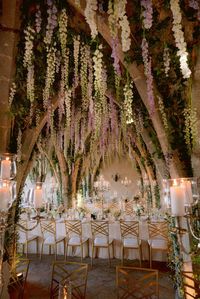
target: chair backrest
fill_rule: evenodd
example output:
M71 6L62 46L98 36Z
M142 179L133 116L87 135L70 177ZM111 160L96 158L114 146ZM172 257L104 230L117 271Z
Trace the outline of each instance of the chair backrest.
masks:
M166 239L164 240L168 241L168 225L166 221L161 221L163 222L150 222L148 223L149 237L151 239Z
M128 215L132 216L134 214L133 205L133 201L131 200L132 201L125 202L125 213Z
M53 263L52 275L50 291L50 298L58 298L59 292L59 287L61 286L65 287L65 285L69 284L71 288L72 298L81 299L86 298L86 290L87 280L88 268L88 264L82 263L69 262L61 261L57 261Z
M159 298L158 275L158 271L156 270L151 269L147 268L127 267L123 266L117 266L116 269L116 278L117 294L117 298L119 299L121 298L126 299L130 298L141 299Z
M139 221L130 221L120 220L120 227L121 233L121 237L124 238L134 237L139 238Z
M28 236L28 233L26 229L28 228L28 221L24 219L20 219L18 223L20 225L17 225L17 228L18 232L21 236L25 236L26 240Z
M56 239L56 224L55 220L41 220L40 223L41 231L43 239L44 238L49 237L49 235L55 239Z
M108 208L111 210L119 210L120 208L120 206L118 202L113 202L109 204Z
M23 298L24 291L28 273L30 261L29 259L20 259L16 266L12 269L10 271L11 275L9 284L8 285L8 290L10 294L11 298L13 293L16 297L14 298Z
M103 237L101 236L106 237L108 238L109 236L109 225L108 221L94 220L95 221L91 221L91 227L92 235L93 239L98 236Z
M80 220L65 220L65 224L66 234L69 236L67 237L76 236L82 237L82 224Z
M184 295L185 297L183 298L193 298L195 299L200 298L200 281L194 277L194 273L189 271L184 271L182 272L183 282Z

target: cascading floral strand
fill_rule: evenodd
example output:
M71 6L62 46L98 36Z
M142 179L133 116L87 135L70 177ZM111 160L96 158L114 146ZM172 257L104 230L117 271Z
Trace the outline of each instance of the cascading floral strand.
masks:
M90 28L91 32L91 36L94 40L98 34L97 26L96 21L96 12L98 7L97 4L97 0L87 0L86 3L86 7L84 12L86 21L88 24Z
M27 97L32 103L34 100L35 95L34 80L34 73L33 54L33 44L35 32L33 28L30 27L32 26L28 26L26 30L24 30L25 36L25 50L23 64L24 66L27 70Z
M17 162L19 163L21 162L22 150L22 132L20 128L18 132L17 143Z
M153 15L152 0L141 0L141 5L143 9L142 15L143 19L143 25L145 29L150 29L152 26L153 19Z
M78 34L78 36L74 38L74 87L75 89L78 85L79 83L79 59L80 43L80 37Z
M158 97L158 104L162 119L165 130L168 131L169 127L168 126L167 115L166 117L165 109L162 98L159 96Z
M44 108L46 108L48 107L48 103L50 95L50 90L55 79L56 58L56 44L54 44L54 46L50 48L48 53L47 54L47 67L45 83L45 87L43 93L43 100Z
M142 44L142 54L144 65L144 71L146 76L147 84L147 93L148 99L150 106L150 113L153 114L155 108L154 101L153 84L153 77L151 67L151 57L149 56L148 45L147 41L145 37L143 37Z
M65 57L66 53L67 37L67 27L68 17L65 9L64 8L61 12L60 16L59 17L58 24L59 22L59 37L61 45L62 58L63 57Z
M41 29L42 20L41 16L41 12L39 4L38 6L37 4L36 9L37 9L35 17L35 22L36 32L39 33L40 33Z
M173 26L172 28L174 35L176 46L178 48L177 55L179 56L180 64L181 71L184 79L185 79L189 78L191 74L191 70L189 68L187 60L188 56L186 43L184 39L184 34L182 28L181 21L182 17L180 8L179 4L179 0L170 0L170 5L173 17Z
M80 54L81 52L80 59L80 66L81 64L80 71L80 75L82 99L82 107L84 111L87 111L88 107L88 102L89 104L88 97L88 64L90 55L90 51L88 46L83 45L82 44Z
M54 5L52 0L47 0L48 9L47 10L48 17L47 19L46 34L44 38L44 41L47 47L47 52L49 49L49 47L51 43L54 30L56 28L57 24L57 9L55 5Z
M123 90L124 92L124 100L123 107L125 115L126 121L127 124L132 122L133 116L132 110L133 96L133 90L132 92L133 87L133 83L131 81L130 83L126 83Z
M127 0L121 0L118 2L119 8L119 22L121 29L121 38L122 48L123 52L127 52L130 48L131 44L131 40L130 36L131 32L128 19L126 13L126 8Z
M164 67L164 71L167 78L168 76L168 75L170 68L170 60L169 49L166 45L163 52L163 59Z
M16 93L16 89L17 87L15 82L13 82L10 89L9 98L9 102L8 100L9 104L9 107L11 107L14 97Z
M197 119L197 110L193 108L191 106L189 107L184 109L183 113L185 120L185 127L184 131L185 133L184 138L185 136L185 141L189 151L190 151L192 147L196 144L198 136Z

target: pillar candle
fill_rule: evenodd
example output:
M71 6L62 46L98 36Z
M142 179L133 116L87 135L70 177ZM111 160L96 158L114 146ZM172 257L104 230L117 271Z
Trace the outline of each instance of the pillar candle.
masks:
M43 206L42 193L42 189L35 189L34 198L34 205L35 209L38 209L42 207Z
M173 216L184 216L185 214L184 201L185 203L185 187L181 186L175 186L177 185L170 187L171 203L171 211Z
M8 203L10 202L11 196L10 192L8 187L4 187L0 188L0 210L4 210L8 208Z
M10 179L11 165L11 161L9 160L2 160L1 165L1 179Z

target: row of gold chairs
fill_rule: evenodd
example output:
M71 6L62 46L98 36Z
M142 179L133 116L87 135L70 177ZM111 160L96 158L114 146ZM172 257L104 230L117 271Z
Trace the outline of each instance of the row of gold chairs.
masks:
M55 260L57 256L57 245L62 242L65 259L67 259L68 251L69 247L75 248L80 246L81 250L81 263L83 258L83 245L88 242L89 238L83 236L82 231L82 224L80 220L65 220L66 235L57 236L56 231L56 221L40 221L42 235L41 238L41 245L40 258L42 257L44 246L45 245L49 246L49 252L51 255L51 248L54 248ZM122 265L124 258L125 250L129 249L138 250L140 266L141 268L142 256L141 240L139 234L139 221L124 221L120 220L121 238L121 249ZM93 259L96 251L100 248L106 248L108 253L109 265L111 264L110 249L113 251L113 244L114 239L110 237L109 228L109 223L106 221L91 221L91 225L92 239L91 237L92 249L91 264L93 264ZM166 222L157 222L155 223L148 223L149 237L148 243L149 245L149 251L150 269L152 266L152 251L157 250L168 251L168 228ZM19 239L19 243L23 245L23 252L26 251L26 256L28 253L28 244L33 241L36 241L37 251L38 254L38 244L39 236L33 235L29 236L27 231L23 231L26 237ZM23 221L23 227L28 225ZM22 230L21 226L19 229Z

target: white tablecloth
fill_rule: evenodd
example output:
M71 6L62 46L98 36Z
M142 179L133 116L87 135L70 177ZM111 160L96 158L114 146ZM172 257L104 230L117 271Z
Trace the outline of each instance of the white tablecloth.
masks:
M113 221L109 223L109 233L112 239L114 239L113 248L114 246L114 258L121 258L121 244L120 221ZM149 258L148 245L147 241L149 237L148 234L148 226L147 221L139 221L139 235L142 242L142 250L143 260L148 260ZM87 247L88 246L84 246L84 257L91 256L91 239L92 235L91 230L91 225L90 221L86 221L82 220L82 228L83 236L89 238L89 253ZM57 236L65 236L66 234L65 230L65 226L62 219L57 221L56 222L56 232ZM129 249L125 249L125 254L124 259L138 259L139 255L138 250ZM153 260L166 261L166 253L159 251L153 251ZM36 235L40 236L39 241L39 253L41 246L41 241L42 233L39 224L33 231L29 232L30 235ZM98 258L108 258L107 249L102 248L98 250ZM28 248L28 253L36 253L36 242L30 242ZM61 243L57 245L57 251L58 255L63 255L63 244ZM73 254L73 255L80 256L80 248L77 247ZM48 246L44 246L44 254L48 254ZM71 247L69 246L68 255L72 255ZM33 225L31 221L29 223L29 228ZM111 257L112 255L112 251L110 248ZM44 219L40 221L45 221Z

